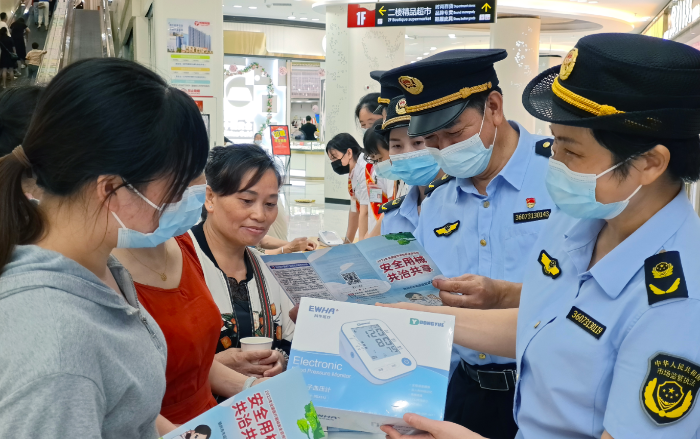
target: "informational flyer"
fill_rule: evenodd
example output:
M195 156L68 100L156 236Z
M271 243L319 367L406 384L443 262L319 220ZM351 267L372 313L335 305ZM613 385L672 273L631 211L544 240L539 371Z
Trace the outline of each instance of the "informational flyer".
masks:
M274 255L266 255L262 258L290 299L297 305L303 297L366 304L408 302L434 306L442 305L438 292L432 285L432 279L441 274L435 263L410 233L394 233L367 239L356 243L321 249L311 252Z
M194 97L213 97L212 86L212 47L211 26L210 22L187 19L168 19L168 34L167 38L168 66L172 85Z
M190 421L160 439L320 439L325 436L302 373L300 369L292 369L238 394Z

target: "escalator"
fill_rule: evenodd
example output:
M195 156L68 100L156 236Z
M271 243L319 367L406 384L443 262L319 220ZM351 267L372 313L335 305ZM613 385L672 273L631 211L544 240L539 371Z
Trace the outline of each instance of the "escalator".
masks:
M75 9L73 12L73 24L70 37L71 45L69 55L68 64L75 62L82 59L99 57L103 57L101 31L101 24L100 11L94 10Z
M47 83L57 74L59 70L81 59L100 57L114 57L114 51L111 27L111 23L107 0L98 0L98 10L76 9L76 6L82 7L82 2L74 0L56 0L56 4L45 45L46 54L38 73L37 83Z

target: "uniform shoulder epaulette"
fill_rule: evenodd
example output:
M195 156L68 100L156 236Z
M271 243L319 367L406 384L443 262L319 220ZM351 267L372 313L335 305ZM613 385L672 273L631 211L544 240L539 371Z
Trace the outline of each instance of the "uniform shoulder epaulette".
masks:
M446 174L439 178L434 180L429 184L425 190L425 195L428 195L432 193L435 189L455 178L455 177Z
M400 207L405 197L405 195L385 203L381 205L380 210L381 213L384 213L389 212L396 209Z
M549 158L551 155L551 149L553 142L553 138L548 138L540 140L536 144L536 148L535 150L536 154Z
M645 280L649 305L671 299L684 298L688 298L688 292L681 262L679 251L665 251L657 254L646 259L644 264Z

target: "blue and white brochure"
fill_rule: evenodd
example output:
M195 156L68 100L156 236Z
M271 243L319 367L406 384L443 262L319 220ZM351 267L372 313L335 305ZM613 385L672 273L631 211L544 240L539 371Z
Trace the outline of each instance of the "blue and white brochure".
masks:
M405 413L415 413L437 420L443 420L454 331L454 316L317 299L302 298L288 366L302 371L320 418L325 426L352 430L380 433L379 426L386 424L407 428L402 418Z
M261 257L290 299L296 304L305 297L364 304L408 302L434 306L442 305L438 292L432 285L432 279L441 274L436 264L410 233L396 233L371 238L356 243L321 249L311 252L274 255L266 255Z
M238 394L165 435L161 439L318 439L324 438L324 433L308 391L301 370L289 370Z

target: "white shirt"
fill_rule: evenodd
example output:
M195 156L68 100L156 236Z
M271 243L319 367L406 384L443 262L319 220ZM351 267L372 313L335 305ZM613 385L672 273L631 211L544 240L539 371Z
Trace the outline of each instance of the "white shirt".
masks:
M350 173L349 176L350 183L354 194L354 199L351 199L351 203L357 201L361 205L369 205L369 194L366 182L365 171L366 173L366 162L361 153L354 168Z
M0 22L0 29L4 28L8 29L8 33L9 31L9 29L6 23L7 22L1 21Z

